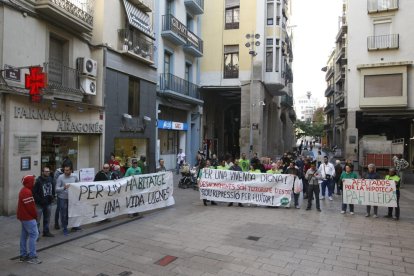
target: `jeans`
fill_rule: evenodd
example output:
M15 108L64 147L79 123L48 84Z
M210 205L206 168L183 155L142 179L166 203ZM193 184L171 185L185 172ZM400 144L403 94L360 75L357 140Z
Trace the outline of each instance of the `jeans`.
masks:
M373 206L374 208L373 207L374 213L374 215L377 215L378 213L378 206ZM371 207L372 206L368 205L366 207L367 214L370 214Z
M398 190L396 191L397 199L397 207L388 207L388 216L392 216L393 209L395 209L395 217L399 219L400 215L399 198L400 200L400 190Z
M35 219L31 220L25 221L21 221L22 228L21 232L20 241L20 256L28 256L31 258L37 257L36 250L36 241L38 237L39 233L38 232L37 223ZM27 253L27 238L29 241L29 253Z
M319 185L312 185L314 184L308 186L308 201L307 208L311 209L313 194L315 197L315 201L317 210L318 209L320 209L320 204L319 197L320 189Z
M57 203L55 213L55 225L59 225L59 221L60 205L60 199L58 196L56 202Z
M328 196L331 197L333 193L333 189L332 180L330 179L326 179L324 180L323 180L321 184L322 188L322 196L325 196L326 190L327 187L328 189Z
M179 172L181 166L180 163L177 163L176 166L176 173L178 176Z
M307 179L303 178L302 180L303 186L303 194L305 199L305 194L308 196L309 195L308 192L309 183Z
M68 199L61 199L60 197L60 211L61 223L64 230L67 230L68 220Z
M42 217L42 213L43 215L43 233L49 233L49 225L51 214L51 205L41 206L36 205L37 215L37 225L39 232L40 230L40 225Z

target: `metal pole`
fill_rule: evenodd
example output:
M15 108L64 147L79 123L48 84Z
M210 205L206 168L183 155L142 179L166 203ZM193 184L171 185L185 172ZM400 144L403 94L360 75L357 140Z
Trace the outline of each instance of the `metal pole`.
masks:
M250 121L249 119L250 125L250 135L249 140L250 138L249 144L249 148L250 158L254 157L253 156L253 110L254 106L253 99L253 55L251 55L251 67L250 86Z

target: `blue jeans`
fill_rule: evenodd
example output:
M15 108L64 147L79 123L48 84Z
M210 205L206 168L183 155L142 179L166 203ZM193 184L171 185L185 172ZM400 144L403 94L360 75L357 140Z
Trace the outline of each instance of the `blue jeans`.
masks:
M22 229L20 239L20 256L28 256L31 258L37 257L36 250L36 241L38 237L39 233L38 232L37 223L35 219L31 220L25 221L21 221ZM29 253L27 253L27 240L29 240Z
M59 225L59 221L60 205L60 201L59 197L57 197L56 202L57 203L55 213L55 225Z
M37 225L39 232L40 230L40 225L42 217L42 213L43 215L43 233L49 233L49 225L51 214L51 205L47 205L45 206L36 206L37 212Z
M330 179L325 179L327 180L323 180L321 184L322 192L322 196L325 196L326 188L328 188L328 196L331 197L333 193L332 180Z
M64 199L60 198L60 210L61 224L64 230L67 230L68 220L68 199Z

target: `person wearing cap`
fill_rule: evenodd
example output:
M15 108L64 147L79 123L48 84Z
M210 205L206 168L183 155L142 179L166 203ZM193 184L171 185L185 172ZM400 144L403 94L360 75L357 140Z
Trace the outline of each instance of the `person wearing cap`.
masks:
M142 168L138 167L138 161L135 159L133 159L132 163L132 167L128 168L128 169L125 174L125 177L136 175L142 174L141 173L141 169Z
M37 213L36 208L35 201L33 197L32 190L34 186L35 180L35 175L27 175L22 178L22 183L24 187L20 190L19 194L17 212L17 217L20 221L22 226L20 238L20 262L26 262L34 264L39 264L42 262L37 258L36 247L36 241L39 234L37 224ZM29 252L27 252L27 240L29 245Z
M399 200L400 198L400 178L397 174L397 172L395 168L390 168L389 171L388 175L385 176L385 179L388 180L394 180L396 185L397 205L397 207L393 208L394 207L388 207L388 214L384 217L388 218L392 218L395 220L399 220L400 214ZM395 216L392 216L393 210L394 209L395 209Z
M374 164L369 164L368 167L368 172L364 175L364 179L381 179L380 175L376 172L376 169ZM371 205L367 205L366 208L367 213L366 213L365 217L370 217ZM373 206L374 214L374 216L372 217L377 218L378 216L378 206Z

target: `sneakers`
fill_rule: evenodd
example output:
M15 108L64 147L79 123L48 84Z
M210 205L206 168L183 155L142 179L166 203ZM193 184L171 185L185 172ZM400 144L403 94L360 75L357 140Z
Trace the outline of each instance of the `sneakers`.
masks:
M399 218L395 216L393 216L392 219L395 220L399 220Z
M20 256L19 261L20 262L26 262L28 260L28 256Z
M31 257L33 258L28 258L26 262L32 264L39 264L43 262L36 257Z
M354 212L350 212L351 215L354 215Z
M319 212L321 212L321 209L319 208L316 210Z
M373 218L378 218L378 216L379 215L375 214L374 213Z
M310 210L312 209L308 207L307 209L306 207L306 211Z
M43 237L54 237L54 235L52 233L48 232L44 233L43 232Z
M329 200L332 201L333 201L333 200L332 196L329 196Z
M370 214L368 213L364 216L366 217L370 217Z
M300 208L298 205L294 207L297 209L301 209Z
M321 195L320 200L324 200L325 198L326 197L322 196Z
M342 211L339 213L344 214L345 214L345 211Z
M67 229L65 228L64 227L63 232L64 236L68 236L69 233Z

